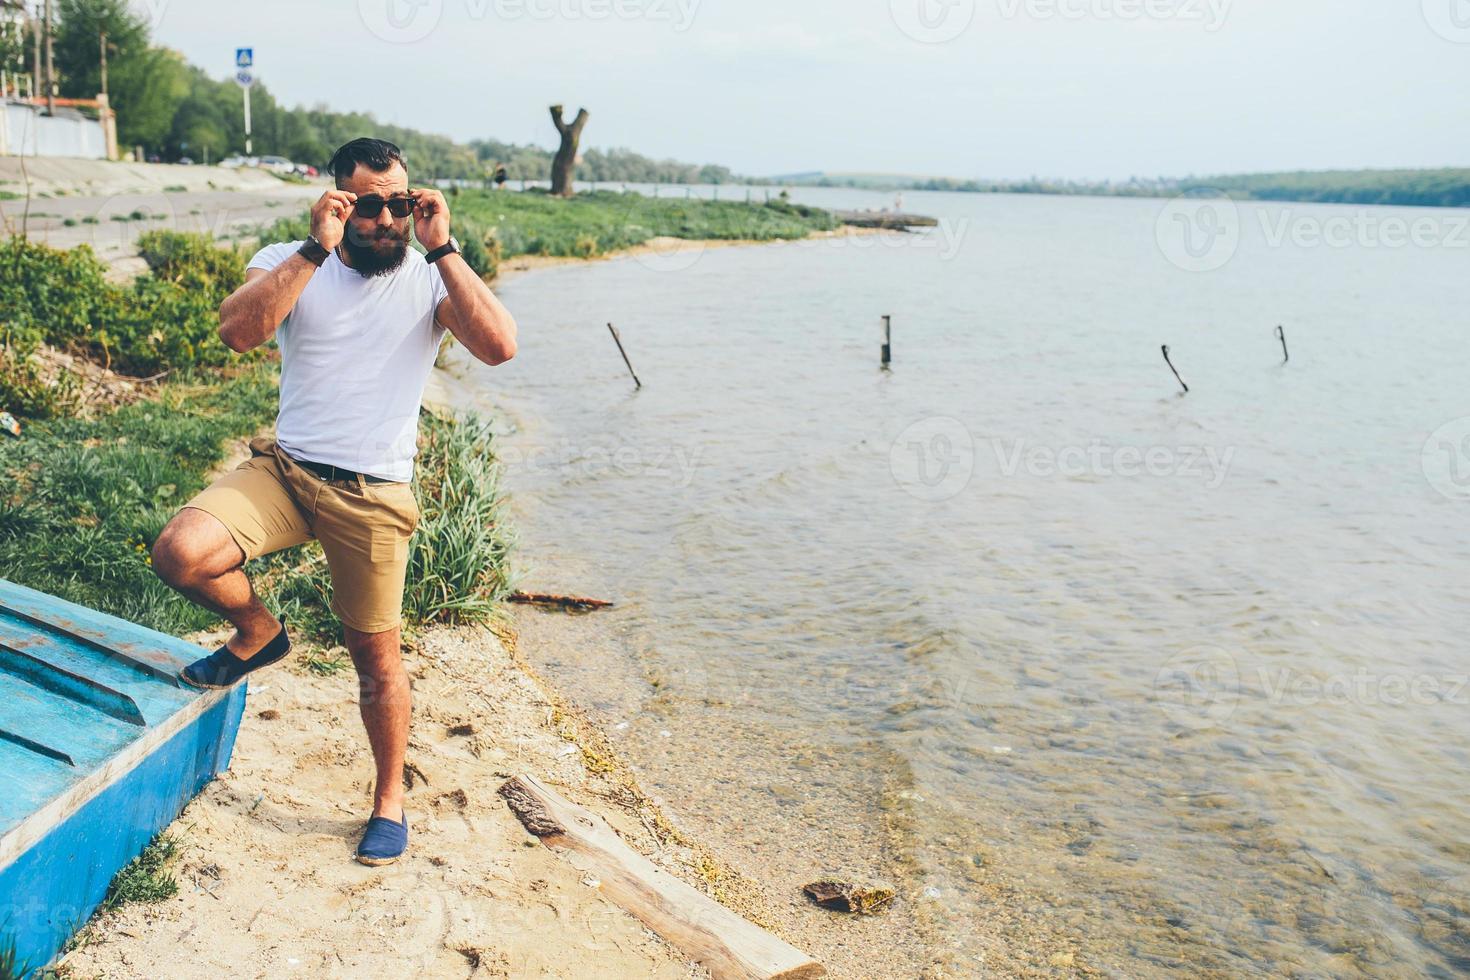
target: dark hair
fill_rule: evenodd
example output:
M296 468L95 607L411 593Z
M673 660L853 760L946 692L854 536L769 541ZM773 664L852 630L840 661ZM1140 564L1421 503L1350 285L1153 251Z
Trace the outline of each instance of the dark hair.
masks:
M378 173L387 172L395 162L407 169L399 146L385 140L361 136L341 146L333 155L327 165L327 169L334 177L338 185L353 174L358 165L363 165Z

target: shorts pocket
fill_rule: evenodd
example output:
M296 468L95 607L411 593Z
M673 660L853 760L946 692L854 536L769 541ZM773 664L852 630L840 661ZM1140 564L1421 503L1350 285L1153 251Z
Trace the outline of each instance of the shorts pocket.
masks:
M374 563L398 564L406 561L407 555L408 535L392 527L374 527L370 533L369 558Z
M419 523L421 515L412 485L407 483L368 485L369 493L378 503L405 525L405 536L412 533Z

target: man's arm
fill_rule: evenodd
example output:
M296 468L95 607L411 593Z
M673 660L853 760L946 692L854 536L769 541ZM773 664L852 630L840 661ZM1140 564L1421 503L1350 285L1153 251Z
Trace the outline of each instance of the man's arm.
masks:
M449 254L436 262L448 294L435 311L436 320L447 328L478 360L493 366L509 361L516 353L517 326L511 314L459 254ZM415 234L421 244L430 251L448 242L450 235L449 209L440 191L420 187L412 191L417 199Z
M219 334L223 342L234 351L244 353L261 345L270 339L296 303L317 267L312 261L297 252L271 270L253 269L247 271L246 282L225 299L220 308ZM311 214L312 235L330 252L342 239L346 218L356 197L349 192L330 190L313 206Z
M511 359L516 353L517 326L511 314L467 263L460 254L450 254L436 262L448 292L448 297L439 304L436 317L477 359L493 367Z

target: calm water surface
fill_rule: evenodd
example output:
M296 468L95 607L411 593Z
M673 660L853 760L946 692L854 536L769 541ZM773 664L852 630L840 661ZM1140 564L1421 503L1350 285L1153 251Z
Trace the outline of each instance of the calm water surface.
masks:
M1238 249L1220 269L1186 271L1163 201L909 194L905 206L945 222L924 236L717 250L538 272L502 291L522 325L522 351L512 365L472 377L513 428L505 441L531 583L617 596L614 650L543 653L554 677L610 724L647 781L704 833L790 868L792 887L823 869L901 868L906 899L936 912L935 948L953 975L977 975L1029 962L1022 925L1041 929L1101 974L1453 976L1470 972L1470 661L1465 652L1470 616L1470 424L1440 428L1470 415L1466 326L1470 240L1456 212L1242 204ZM646 388L635 393L604 325L616 322ZM878 370L879 315L894 316L894 370ZM888 196L808 191L812 203L883 206ZM1395 248L1397 224L1423 219L1435 234ZM1192 392L1183 398L1158 349L1165 343ZM1341 246L1311 240L1345 225L1357 228ZM1284 324L1292 360L1284 367L1275 325Z

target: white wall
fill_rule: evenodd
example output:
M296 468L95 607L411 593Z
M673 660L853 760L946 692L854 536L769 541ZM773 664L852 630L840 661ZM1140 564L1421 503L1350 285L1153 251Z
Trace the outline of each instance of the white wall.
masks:
M45 156L96 159L106 159L106 139L101 121L86 118L70 110L59 110L55 117L44 116L41 109L23 103L6 100L0 113L0 154L7 155Z

